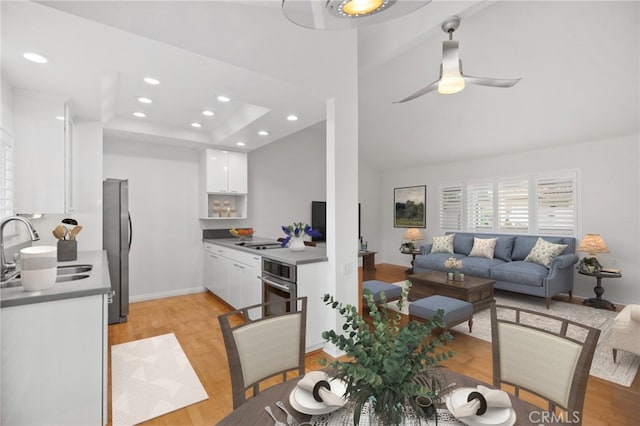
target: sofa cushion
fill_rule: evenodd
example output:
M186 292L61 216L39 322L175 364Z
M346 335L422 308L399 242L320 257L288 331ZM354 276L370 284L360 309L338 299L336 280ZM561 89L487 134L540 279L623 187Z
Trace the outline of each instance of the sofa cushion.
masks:
M522 236L518 235L520 236L516 236L513 249L511 256L510 255L511 260L524 260L528 255L540 237L536 236ZM562 237L546 237L542 238L546 241L557 244L567 244Z
M494 257L506 261L511 261L511 256L516 236L499 236L496 242L496 245L494 249Z
M433 244L431 249L431 253L448 253L453 254L453 243L455 234L451 234L443 236L433 236Z
M490 278L497 281L502 281L527 285L541 287L545 278L548 276L549 270L545 267L537 263L520 261L514 261L510 262L505 262L490 269Z
M465 234L456 234L454 239L453 244L454 253L462 254L466 256L471 252L474 243L474 239L473 235Z
M528 262L534 262L542 265L548 268L554 258L562 253L567 246L566 244L556 244L546 241L542 238L538 238L537 242L524 260Z
M414 263L414 268L423 269L443 271L448 271L444 266L444 262L451 257L454 257L458 259L463 259L463 267L466 257L460 254L438 253L431 253L431 254L419 256L416 256Z
M474 257L484 257L488 259L493 259L494 255L494 251L497 240L497 238L482 239L474 237L474 244L469 256Z
M462 259L463 266L461 271L465 274L478 277L486 278L490 278L490 268L506 263L502 260L494 258L490 259L483 257L468 257Z
M473 316L473 305L466 301L439 295L434 295L421 299L417 300L409 304L409 314L424 319L431 319L436 315L438 310L442 309L444 312L443 320L446 326L460 322Z

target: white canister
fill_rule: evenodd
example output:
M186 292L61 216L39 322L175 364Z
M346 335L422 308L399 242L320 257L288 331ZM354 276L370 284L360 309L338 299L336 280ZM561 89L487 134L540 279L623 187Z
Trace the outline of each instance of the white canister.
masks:
M57 247L53 246L35 246L26 248L20 250L21 260L21 278L24 291L39 291L49 289L55 285L57 274Z

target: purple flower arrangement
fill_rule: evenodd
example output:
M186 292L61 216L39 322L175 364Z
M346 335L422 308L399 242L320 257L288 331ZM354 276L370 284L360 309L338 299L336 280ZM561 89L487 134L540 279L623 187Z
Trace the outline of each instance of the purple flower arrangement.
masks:
M313 229L307 224L303 222L298 222L291 225L281 227L283 231L287 236L281 243L281 247L286 247L292 237L303 237L304 235L308 235L314 237L319 237L323 235L318 231Z

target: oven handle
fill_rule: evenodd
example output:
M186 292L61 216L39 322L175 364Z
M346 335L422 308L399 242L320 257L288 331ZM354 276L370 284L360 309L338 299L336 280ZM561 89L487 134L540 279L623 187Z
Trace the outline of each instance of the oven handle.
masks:
M261 276L258 276L259 280L260 279L267 284L287 292L290 292L291 290L289 287L276 283L265 278Z

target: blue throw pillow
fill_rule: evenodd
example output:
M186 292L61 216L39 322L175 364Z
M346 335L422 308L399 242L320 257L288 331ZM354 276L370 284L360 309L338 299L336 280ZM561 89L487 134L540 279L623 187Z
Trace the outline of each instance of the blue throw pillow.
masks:
M498 237L494 251L494 258L500 259L508 262L512 260L511 255L513 248L515 240L515 236L502 236Z

